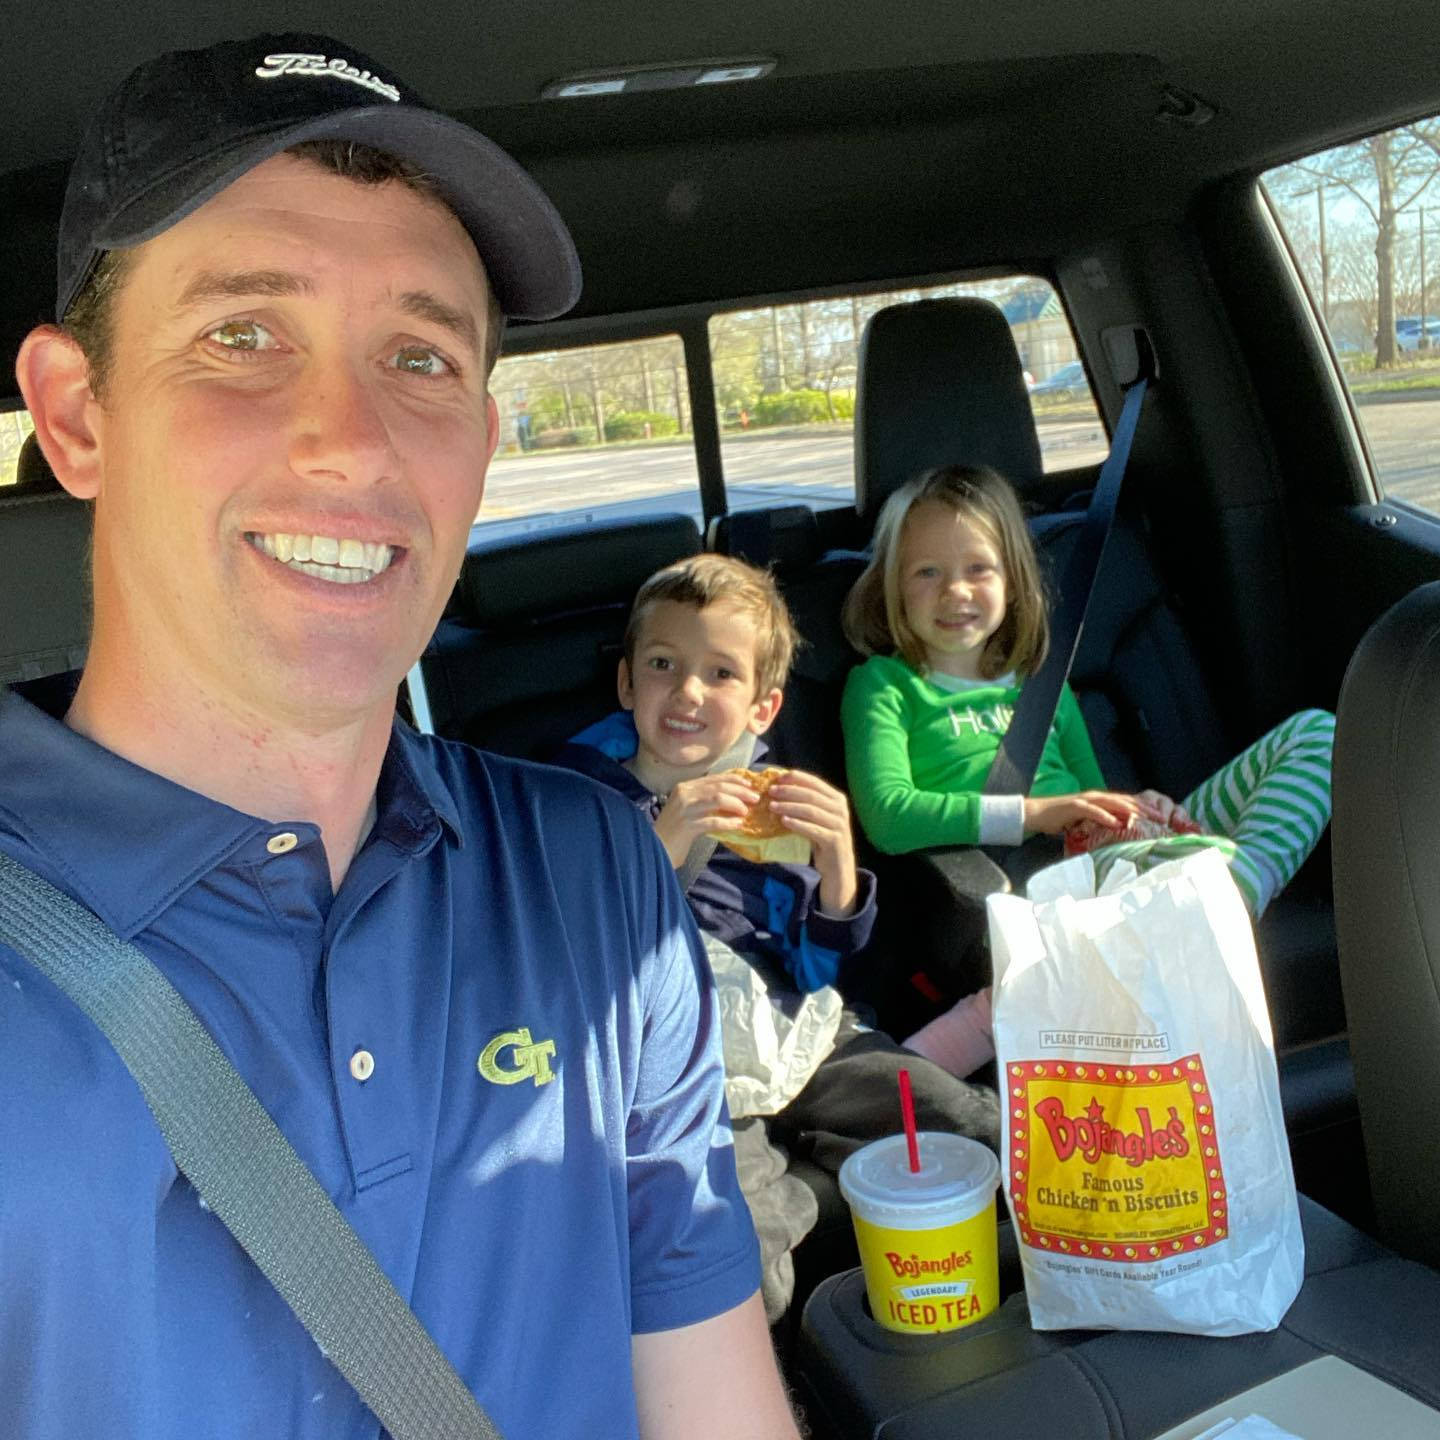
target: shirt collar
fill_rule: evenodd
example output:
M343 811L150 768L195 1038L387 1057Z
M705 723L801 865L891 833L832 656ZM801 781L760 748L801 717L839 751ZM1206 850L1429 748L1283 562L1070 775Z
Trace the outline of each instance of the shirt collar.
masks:
M283 828L313 834L315 827L297 822L264 820L241 812L147 770L98 745L13 692L0 688L0 821L42 856L69 891L125 939L135 935L206 874L240 851ZM419 852L438 838L441 821L457 843L463 841L455 798L422 753L427 742L396 721L377 787L376 835L407 851Z
M634 757L638 749L638 736L632 711L619 710L574 735L567 745L597 752L623 770L631 783L620 788L633 797L653 794L629 769L626 763ZM763 738L757 737L750 765L757 768L768 756L768 748Z
M377 786L377 830L401 820L412 834L419 835L430 831L432 819L439 819L457 848L463 847L465 838L457 799L441 772L431 759L429 751L438 742L418 734L397 718L393 723L391 736Z
M938 689L954 693L962 693L975 690L999 688L1015 688L1017 681L1013 671L991 679L973 679L955 676L929 669L923 677Z

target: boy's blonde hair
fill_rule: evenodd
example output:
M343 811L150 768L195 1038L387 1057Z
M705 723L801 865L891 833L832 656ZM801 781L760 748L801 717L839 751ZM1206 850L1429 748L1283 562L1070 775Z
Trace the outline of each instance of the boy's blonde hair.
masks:
M702 610L718 603L728 603L755 624L756 695L784 687L799 639L786 604L771 573L736 558L706 552L686 558L653 574L641 587L634 600L623 640L625 663L633 673L635 654L647 612L659 602L670 601Z
M992 679L1013 670L1024 676L1036 671L1048 649L1048 613L1038 560L1018 499L1009 483L991 467L956 466L936 468L902 485L885 502L875 528L873 558L847 597L842 618L847 639L865 655L898 653L921 674L928 668L924 649L905 619L901 588L901 549L905 522L915 506L927 502L940 503L986 531L999 550L1004 572L1007 606L1004 620L987 642L978 667L983 678Z

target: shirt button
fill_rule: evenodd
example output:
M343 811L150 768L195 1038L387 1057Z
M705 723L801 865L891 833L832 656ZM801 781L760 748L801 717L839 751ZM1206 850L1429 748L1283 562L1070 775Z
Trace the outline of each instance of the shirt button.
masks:
M362 1083L369 1079L374 1072L375 1064L373 1056L368 1050L360 1049L353 1054L349 1063L349 1068L353 1078Z
M281 832L272 836L267 842L267 850L274 855L284 854L294 849L298 843L298 837L292 832Z

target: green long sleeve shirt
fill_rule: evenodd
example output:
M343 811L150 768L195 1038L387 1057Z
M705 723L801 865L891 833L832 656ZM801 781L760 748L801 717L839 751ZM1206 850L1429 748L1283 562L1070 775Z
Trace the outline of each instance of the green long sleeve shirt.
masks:
M853 804L868 838L881 852L900 853L932 845L981 843L981 790L1011 719L1020 688L1009 675L992 682L959 682L964 688L952 691L919 674L901 658L876 656L854 669L848 677L842 703L848 782ZM1067 683L1062 692L1030 794L1052 796L1106 787L1077 702Z

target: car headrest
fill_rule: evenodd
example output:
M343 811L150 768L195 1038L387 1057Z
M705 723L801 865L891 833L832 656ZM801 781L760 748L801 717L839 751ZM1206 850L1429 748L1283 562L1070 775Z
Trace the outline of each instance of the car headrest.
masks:
M866 325L859 352L855 417L856 507L869 524L893 490L922 472L945 464L992 465L1022 493L1043 473L1040 449L1020 361L1008 323L997 306L979 299L951 298L899 304L878 311Z
M738 511L716 517L711 523L709 532L711 548L762 568L771 567L781 574L802 570L816 562L824 553L815 512L805 504L762 509Z
M463 564L457 594L457 618L472 627L486 629L538 621L548 617L607 606L628 605L641 584L655 571L701 550L701 536L695 521L687 515L666 515L615 525L593 525L472 549Z
M92 507L73 498L58 485L32 434L19 451L18 483L0 488L0 657L0 684L41 678L75 669L82 665L90 633L88 564Z

